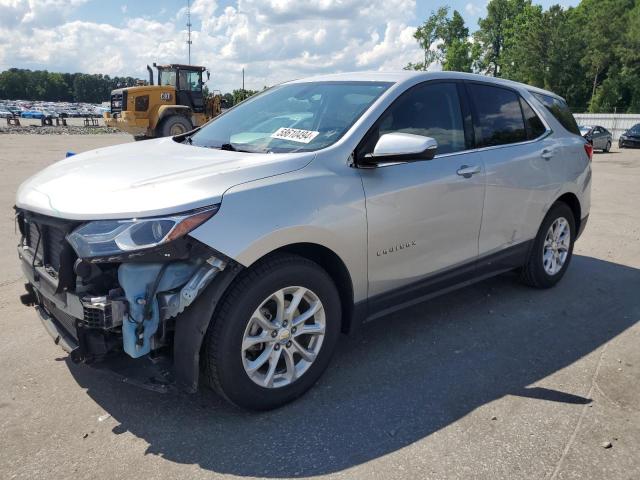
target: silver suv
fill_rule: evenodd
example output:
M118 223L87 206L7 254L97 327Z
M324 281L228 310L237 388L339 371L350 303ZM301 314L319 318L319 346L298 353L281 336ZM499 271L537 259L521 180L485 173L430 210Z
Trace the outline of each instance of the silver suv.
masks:
M564 101L555 94L518 83L467 74L402 72L341 74L288 82L255 95L199 129L184 135L99 149L62 160L27 180L17 192L17 219L22 237L18 251L28 282L24 302L35 306L47 330L74 361L126 368L131 380L151 388L197 390L200 371L208 383L233 404L250 409L271 409L290 401L309 389L327 367L341 332L352 332L361 324L441 293L516 268L527 285L549 288L562 278L570 262L574 243L586 225L590 204L592 146L584 141ZM130 372L161 365L153 379Z

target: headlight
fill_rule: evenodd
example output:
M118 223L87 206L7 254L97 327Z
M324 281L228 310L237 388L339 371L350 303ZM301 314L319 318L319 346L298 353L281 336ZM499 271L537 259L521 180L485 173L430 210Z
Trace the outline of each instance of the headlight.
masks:
M99 256L108 256L155 247L172 241L182 237L212 217L219 210L219 204L169 216L119 220L105 220L89 222L79 227L66 237L80 258L89 258Z

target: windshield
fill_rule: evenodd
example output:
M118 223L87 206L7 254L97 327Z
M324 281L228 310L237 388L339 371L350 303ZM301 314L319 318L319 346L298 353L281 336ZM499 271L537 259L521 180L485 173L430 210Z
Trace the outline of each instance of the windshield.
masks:
M637 124L633 126L628 130L629 135L630 134L640 134L640 124Z
M591 127L589 126L580 126L579 128L581 133L583 134L588 133L591 129Z
M251 98L206 125L191 138L191 143L197 146L263 153L284 153L302 151L315 151L335 143L391 84L384 82L311 82L277 86Z

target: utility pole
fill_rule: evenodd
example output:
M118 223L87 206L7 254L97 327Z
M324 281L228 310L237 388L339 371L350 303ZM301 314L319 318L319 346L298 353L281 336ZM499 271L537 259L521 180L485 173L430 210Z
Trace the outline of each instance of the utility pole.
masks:
M191 47L192 43L191 36L191 27L192 27L190 11L190 0L187 0L187 23L186 25L188 29L188 38L186 43L188 44L188 63L190 66L191 62Z
M244 67L242 70L242 89L244 93L245 87L245 76Z

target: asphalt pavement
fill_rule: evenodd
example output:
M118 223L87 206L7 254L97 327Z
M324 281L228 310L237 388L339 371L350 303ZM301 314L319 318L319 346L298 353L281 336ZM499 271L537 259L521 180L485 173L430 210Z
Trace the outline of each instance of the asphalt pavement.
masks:
M576 245L573 261L563 281L554 289L541 291L524 287L510 273L454 292L367 325L355 336L342 338L335 359L316 387L296 402L275 411L258 414L235 410L205 388L195 395L150 393L85 366L72 364L44 330L33 309L20 305L23 283L18 266L12 206L18 183L70 151L80 151L132 140L124 135L48 136L0 135L0 479L230 478L234 477L384 479L515 479L640 479L640 149L595 154L593 165L593 204L587 230Z

